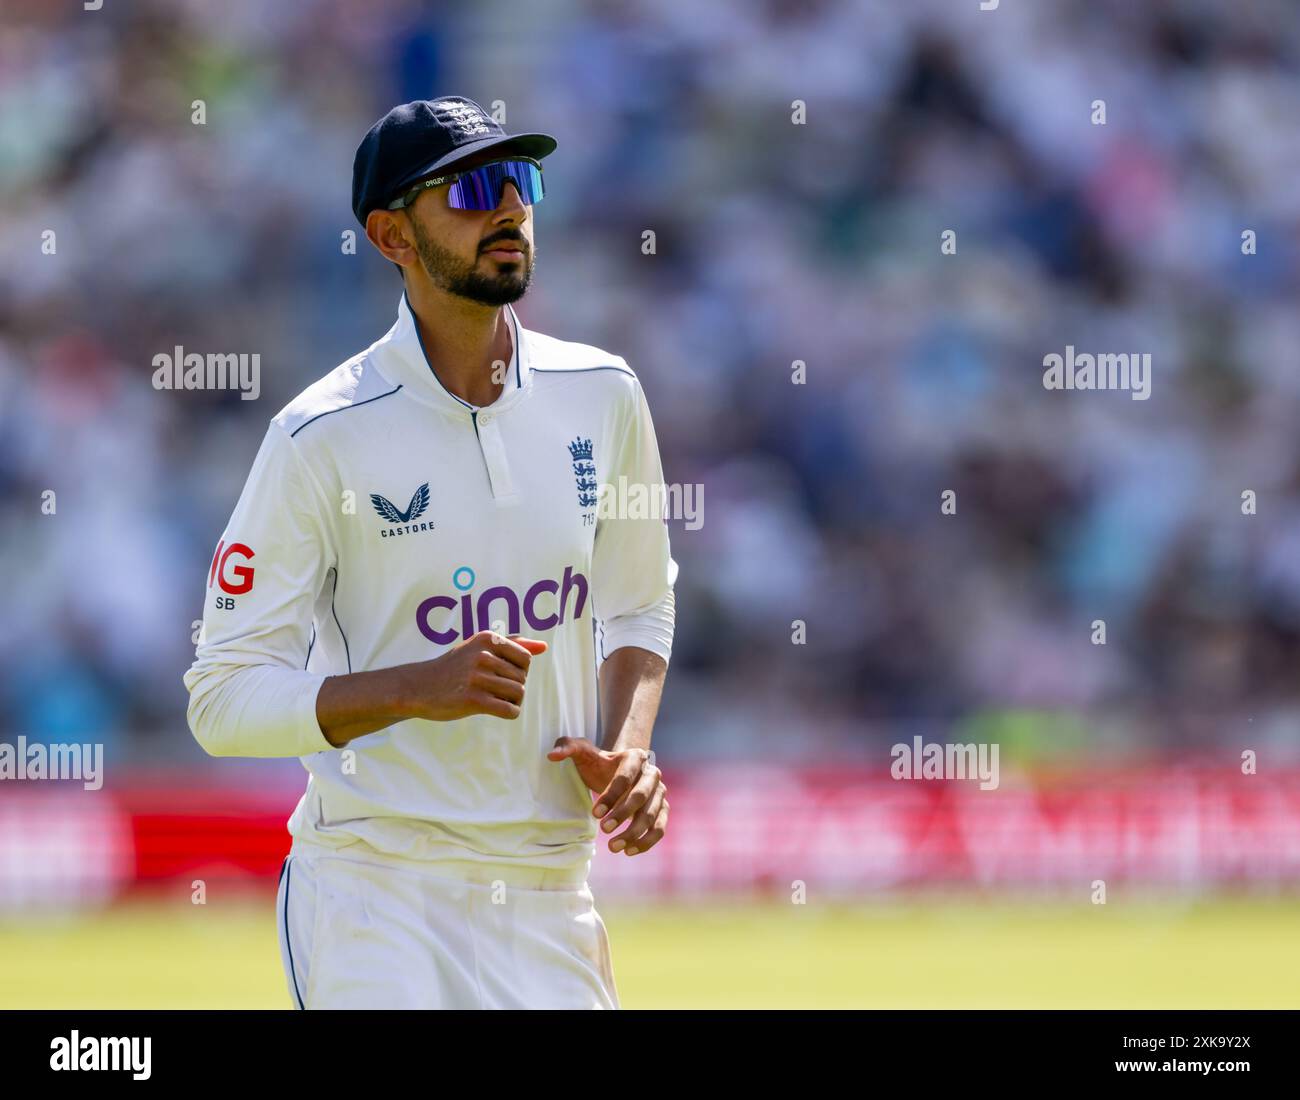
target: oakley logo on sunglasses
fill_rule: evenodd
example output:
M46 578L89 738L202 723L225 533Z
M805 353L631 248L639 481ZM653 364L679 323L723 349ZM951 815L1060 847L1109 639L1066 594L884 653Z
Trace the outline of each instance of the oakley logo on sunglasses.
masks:
M524 205L533 205L541 201L544 195L541 166L538 162L527 158L515 158L491 163L462 172L436 177L417 184L400 198L389 204L388 210L396 210L410 206L423 190L451 183L448 193L448 205L454 209L493 210L499 204L504 184L508 181L514 183Z

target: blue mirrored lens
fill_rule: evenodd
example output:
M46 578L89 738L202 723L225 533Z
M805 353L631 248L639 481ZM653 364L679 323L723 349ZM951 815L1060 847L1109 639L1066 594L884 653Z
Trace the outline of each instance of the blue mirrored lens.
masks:
M493 210L499 203L504 183L508 180L514 183L524 204L531 205L541 201L544 195L541 170L534 164L519 159L485 165L470 171L452 184L448 194L449 205L456 209Z

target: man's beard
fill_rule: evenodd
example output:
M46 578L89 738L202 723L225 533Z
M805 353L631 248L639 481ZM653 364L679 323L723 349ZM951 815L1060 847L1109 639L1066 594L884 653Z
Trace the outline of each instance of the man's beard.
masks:
M514 270L490 274L483 273L425 235L418 222L413 219L412 224L414 230L418 255L427 273L438 287L452 294L489 306L499 306L515 302L525 294L531 281L531 269L528 252Z

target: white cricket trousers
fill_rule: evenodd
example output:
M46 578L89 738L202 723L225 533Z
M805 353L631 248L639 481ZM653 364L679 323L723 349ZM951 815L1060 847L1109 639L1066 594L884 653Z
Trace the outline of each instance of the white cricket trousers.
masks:
M280 949L290 995L294 1008L451 1009L616 1009L618 1004L606 930L587 884L532 870L528 889L480 871L481 881L430 873L421 867L396 866L346 854L323 854L296 844L282 867L277 902Z

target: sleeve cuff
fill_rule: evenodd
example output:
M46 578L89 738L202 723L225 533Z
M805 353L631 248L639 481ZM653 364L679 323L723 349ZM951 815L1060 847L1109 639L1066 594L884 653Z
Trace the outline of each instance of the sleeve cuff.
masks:
M650 608L640 612L618 616L599 623L597 635L598 658L603 662L616 649L633 646L655 653L666 662L670 661L675 624L675 600L671 587L664 598Z
M302 682L296 722L297 736L303 750L296 755L307 755L322 751L334 751L337 747L326 740L317 718L316 709L317 699L321 686L326 678L325 674L315 674L311 681Z

